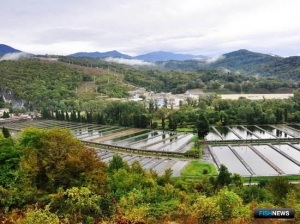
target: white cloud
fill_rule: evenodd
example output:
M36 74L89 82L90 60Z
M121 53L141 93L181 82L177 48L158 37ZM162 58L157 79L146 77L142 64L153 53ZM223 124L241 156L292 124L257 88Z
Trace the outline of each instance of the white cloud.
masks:
M21 52L19 53L10 53L3 55L0 59L0 61L9 60L18 60L23 57L27 57L28 55L27 53Z
M141 61L141 60L132 59L116 58L109 57L104 59L104 60L108 62L112 62L116 63L129 65L134 66L152 66L156 65L150 62Z
M213 63L217 61L225 59L225 56L223 55L221 55L216 57L210 58L205 60L205 62L211 64L209 63Z

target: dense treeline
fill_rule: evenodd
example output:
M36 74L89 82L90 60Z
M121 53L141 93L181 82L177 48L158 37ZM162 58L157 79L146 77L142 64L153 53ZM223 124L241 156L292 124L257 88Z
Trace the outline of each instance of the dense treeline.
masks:
M172 170L168 169L160 176L153 170L147 171L143 170L139 162L135 161L130 165L123 161L120 156L115 155L108 165L102 163L95 149L85 147L66 130L59 129L43 130L32 128L26 128L16 140L9 137L5 138L0 132L0 220L4 223L52 223L116 223L120 224L131 223L169 223L173 221L177 223L253 223L253 208L260 207L290 207L296 210L296 222L299 221L300 203L300 192L297 186L290 185L285 177L276 177L269 182L261 181L258 186L243 186L242 178L237 174L231 174L225 166L221 166L217 177L211 177L203 175L201 179L189 180L182 178L172 178Z
M69 111L65 111L61 110L51 111L44 107L42 110L42 117L46 119L53 119L70 121L75 122L86 122L90 123L95 122L99 124L117 125L126 126L134 126L140 128L146 128L150 123L150 114L148 114L143 104L135 102L110 101L99 100L86 103L83 103L82 107L86 110L82 112L73 110Z
M148 89L157 92L171 92L174 94L178 94L183 93L190 89L199 88L209 91L215 91L219 92L222 91L226 93L266 93L289 92L298 87L298 84L293 81L281 81L277 79L270 78L266 79L257 77L245 76L230 73L226 72L226 73L204 70L199 70L195 72L187 72L173 71L169 72L153 71L133 71L126 73L124 79L127 81L139 86L144 86Z
M249 100L245 98L241 98L234 100L221 99L217 94L202 94L198 99L188 98L186 102L181 102L178 110L167 108L167 104L162 107L158 107L157 101L153 100L141 102L125 101L107 101L100 99L87 102L82 102L80 106L69 110L65 106L65 110L51 110L45 107L42 111L43 118L48 119L53 119L77 122L83 122L114 125L131 126L142 128L158 128L174 130L180 127L195 126L196 130L198 114L204 114L210 125L251 124L272 124L288 122L300 122L300 117L299 90L296 90L294 98L286 99L277 99Z

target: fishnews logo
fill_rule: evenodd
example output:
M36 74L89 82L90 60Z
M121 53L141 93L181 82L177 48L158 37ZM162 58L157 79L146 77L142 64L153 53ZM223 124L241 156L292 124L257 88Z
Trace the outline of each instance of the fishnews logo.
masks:
M295 214L295 210L291 208L258 208L254 209L254 218L273 218L286 219L290 219L294 218Z

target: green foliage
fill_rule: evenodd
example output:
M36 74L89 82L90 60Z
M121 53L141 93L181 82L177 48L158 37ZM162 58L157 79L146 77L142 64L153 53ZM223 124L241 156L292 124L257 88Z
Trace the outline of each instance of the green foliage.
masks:
M49 206L48 206L44 209L30 209L25 212L25 218L17 221L16 224L59 224L60 222L58 216L55 214L50 212L49 210Z
M5 127L3 125L2 129L2 133L5 138L7 138L11 137L9 130Z
M203 195L199 195L196 200L193 204L191 210L192 208L192 212L191 215L197 218L199 224L200 223L207 223L207 224L215 222L216 220L220 220L222 217L222 213L220 207L217 203L219 202L214 199L215 198L207 198L207 197Z
M40 109L46 105L55 104L61 100L70 99L74 99L74 91L81 81L84 73L81 71L62 64L45 62L33 59L23 59L25 60L11 61L0 61L0 71L1 85L6 88L13 91L15 98L31 101L27 106L31 111L35 108Z
M243 180L241 175L235 173L231 176L231 180L232 184L233 184L237 187L242 187L243 185Z
M221 164L220 168L219 169L219 173L216 180L216 187L221 187L228 186L232 181L231 177L231 173L230 173L225 165Z
M10 117L9 112L4 111L2 117L3 118L9 118Z
M99 216L106 215L110 215L111 211L108 214L102 211L103 199L100 195L93 194L88 188L84 187L79 188L73 187L65 191L65 196L62 202L60 203L64 203L64 207L62 215L66 216L67 219L72 223L78 223L84 221L89 217L89 221L95 221ZM112 203L108 204L109 208L108 210L112 210Z
M20 141L20 146L23 147L23 156L21 162L21 168L24 173L26 178L30 180L31 184L39 189L54 192L58 187L69 188L73 186L79 186L89 184L92 188L94 190L101 186L102 188L106 178L105 171L106 167L104 163L102 163L94 149L90 148L86 148L75 138L71 135L70 131L56 128L49 130L41 130L33 128L28 128L23 131ZM101 191L105 189L97 189Z
M202 139L209 133L209 123L204 113L200 113L198 116L195 126L195 127L197 130L198 137Z
M113 156L112 160L109 161L108 170L111 173L113 173L119 170L120 169L125 168L125 163L122 159L122 157L116 154L114 155Z
M21 154L21 150L16 146L11 138L4 138L4 136L0 134L0 187L4 187L15 186L17 181L19 177L19 175L17 171L19 167L20 158Z
M250 203L251 201L255 201L259 202L268 201L271 199L270 195L265 188L262 188L258 186L251 186L249 187L245 187L243 190L242 196L244 203Z
M242 200L237 194L232 191L230 191L226 188L222 188L218 193L216 197L216 205L219 206L221 212L224 219L227 219L244 215L243 213Z
M276 177L268 183L267 188L271 192L274 204L281 205L282 205L288 194L291 188L291 187L287 178L283 177Z

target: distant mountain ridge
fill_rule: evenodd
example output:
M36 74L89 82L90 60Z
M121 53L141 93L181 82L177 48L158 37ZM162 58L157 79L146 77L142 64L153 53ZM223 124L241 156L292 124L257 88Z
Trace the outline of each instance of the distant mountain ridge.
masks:
M148 61L152 62L161 61L167 61L172 60L183 61L193 59L199 59L208 58L208 57L201 55L182 54L177 54L169 52L161 51L156 51L158 52L153 52L142 55L141 55L134 57L136 59Z
M67 56L78 57L83 57L100 58L113 57L120 58L131 59L132 57L128 55L124 54L121 53L115 50L111 51L105 52L78 52Z
M239 50L223 54L217 58L210 58L198 56L193 56L189 59L190 55L175 54L168 52L159 51L133 57L130 58L134 59L145 60L153 62L162 67L169 70L176 70L195 71L203 69L216 70L237 73L247 75L251 75L270 76L279 78L300 80L300 56L293 56L285 58L279 56L254 52L244 49Z
M19 50L11 47L7 45L3 44L0 44L0 55L6 54L9 53L16 53L23 52Z
M124 54L121 53L115 50L114 51L102 52L104 53L98 52L80 52L69 55L67 56L78 57L83 57L102 58L111 57L120 58L131 59L135 59L153 62L162 61L174 60L181 61L193 59L198 58L208 58L205 56L201 55L181 54L176 54L169 52L161 51L153 52L141 55L135 56L131 56Z
M253 52L244 49L224 54L216 59L200 60L174 61L169 61L163 64L166 69L181 70L193 70L195 71L201 69L219 70L220 71L237 73L246 75L250 75L271 76L279 78L300 80L300 56L293 56L285 58L283 57Z
M195 71L203 69L216 70L237 73L247 75L252 75L269 76L286 79L300 80L300 56L281 57L276 55L258 53L243 49L231 52L222 55L217 58L210 58L200 55L176 54L169 52L159 51L133 57L129 55L123 54L115 50L102 53L98 52L79 52L68 56L79 57L102 58L109 57L131 59L136 59L154 62L161 68L172 70L176 70ZM0 55L11 53L17 53L21 51L4 44L0 44Z

